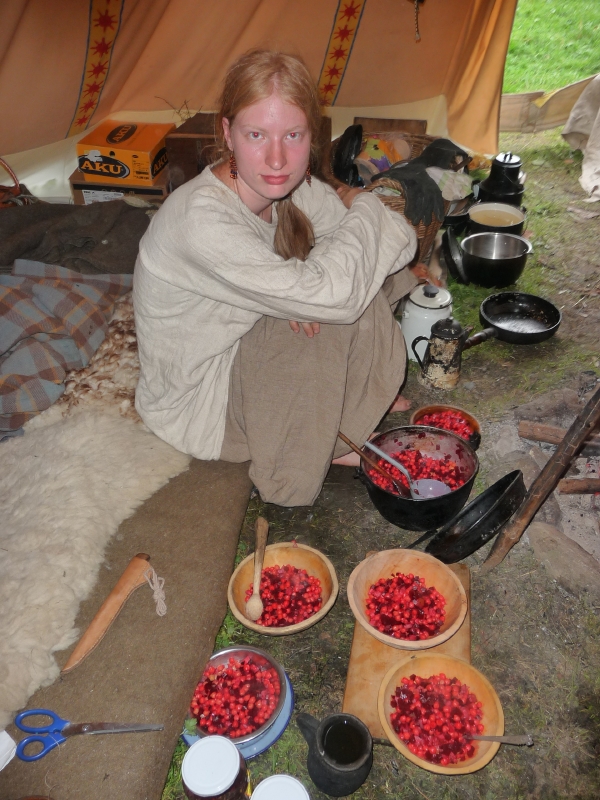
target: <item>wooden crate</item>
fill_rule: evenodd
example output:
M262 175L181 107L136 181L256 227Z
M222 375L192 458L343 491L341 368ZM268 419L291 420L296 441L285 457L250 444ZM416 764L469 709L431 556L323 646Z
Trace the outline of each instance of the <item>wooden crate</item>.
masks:
M205 166L213 161L216 147L215 132L216 113L198 113L166 137L166 147L169 161L171 184L173 190L195 177L203 170Z

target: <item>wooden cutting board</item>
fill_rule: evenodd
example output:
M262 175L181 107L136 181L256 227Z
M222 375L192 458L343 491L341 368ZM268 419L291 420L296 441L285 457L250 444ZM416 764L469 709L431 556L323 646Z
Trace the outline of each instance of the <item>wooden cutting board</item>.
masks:
M389 669L408 654L415 651L401 650L382 643L356 622L354 632L342 709L344 713L352 714L362 720L368 727L373 737L381 738L386 736L379 719L377 704L378 693L382 680ZM455 635L442 644L424 651L428 653L439 652L471 662L470 572L468 566L460 563L448 566L460 579L465 589L468 605L464 622Z

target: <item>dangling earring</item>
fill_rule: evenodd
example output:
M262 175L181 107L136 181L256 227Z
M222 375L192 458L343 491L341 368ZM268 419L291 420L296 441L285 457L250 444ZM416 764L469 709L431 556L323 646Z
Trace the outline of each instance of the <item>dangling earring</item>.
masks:
M238 170L234 154L232 152L229 159L230 173L230 179L236 180L238 176Z
M308 185L311 186L311 176L310 165L308 165L307 168L305 177Z

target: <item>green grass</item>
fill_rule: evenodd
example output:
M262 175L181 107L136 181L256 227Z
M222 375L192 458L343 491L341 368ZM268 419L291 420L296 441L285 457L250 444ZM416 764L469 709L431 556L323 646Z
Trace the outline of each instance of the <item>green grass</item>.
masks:
M548 91L564 86L600 71L600 0L519 0L507 57L503 90L506 94L539 90Z

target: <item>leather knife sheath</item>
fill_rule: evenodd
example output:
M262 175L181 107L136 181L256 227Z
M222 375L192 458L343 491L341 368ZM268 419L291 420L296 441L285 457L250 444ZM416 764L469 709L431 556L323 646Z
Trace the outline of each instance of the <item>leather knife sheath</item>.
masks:
M149 568L150 555L143 553L137 553L131 560L119 580L102 605L78 643L61 671L61 675L68 673L81 663L98 645L118 615L127 600L134 591L146 582L145 574Z

